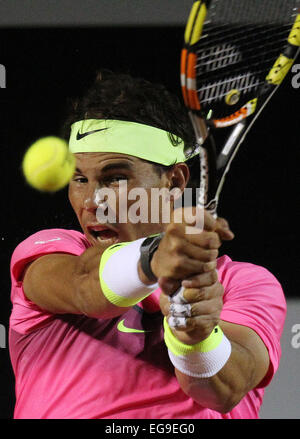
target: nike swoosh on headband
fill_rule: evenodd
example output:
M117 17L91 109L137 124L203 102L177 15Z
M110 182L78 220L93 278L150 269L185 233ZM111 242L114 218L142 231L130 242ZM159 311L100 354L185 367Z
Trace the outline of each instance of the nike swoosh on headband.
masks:
M79 140L89 135L100 131L106 130L109 128L101 128L103 129L99 129L90 131L84 133L80 133L78 129L78 131L76 136L76 140Z
M141 330L133 328L129 328L124 325L124 319L118 323L117 328L120 332L129 333L143 333L150 332L152 331Z

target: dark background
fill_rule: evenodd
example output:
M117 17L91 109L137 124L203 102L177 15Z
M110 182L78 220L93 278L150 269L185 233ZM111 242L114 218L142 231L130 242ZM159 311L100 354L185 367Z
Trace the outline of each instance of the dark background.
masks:
M0 323L8 329L8 321L10 310L10 285L9 266L11 254L16 245L29 235L43 228L60 227L78 228L68 203L66 189L54 195L40 194L26 185L20 169L23 154L28 146L40 136L58 135L65 115L67 98L81 95L93 79L97 68L107 68L163 83L180 96L179 71L179 59L184 27L125 27L98 29L88 28L0 29L0 64L5 65L7 74L6 89L0 89L1 228L0 235L1 281L0 290ZM290 74L256 124L234 161L222 193L219 215L227 218L236 236L234 241L224 245L223 251L233 259L260 264L271 270L283 285L287 298L297 298L299 290L298 246L299 199L296 181L299 165L299 143L297 130L299 122L299 89L292 89ZM12 416L14 400L13 391L14 382L9 360L8 340L6 349L0 349L0 418L4 419Z

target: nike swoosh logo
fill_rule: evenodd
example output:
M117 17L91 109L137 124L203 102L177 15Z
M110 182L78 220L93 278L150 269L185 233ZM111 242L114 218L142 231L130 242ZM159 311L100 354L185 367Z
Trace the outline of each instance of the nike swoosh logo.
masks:
M118 323L117 328L120 332L129 333L143 333L150 332L152 331L141 330L133 328L129 328L124 325L124 319Z
M106 130L109 128L102 128L104 129L100 129L89 131L84 133L80 133L79 130L77 133L76 140L79 140L89 135L100 131Z

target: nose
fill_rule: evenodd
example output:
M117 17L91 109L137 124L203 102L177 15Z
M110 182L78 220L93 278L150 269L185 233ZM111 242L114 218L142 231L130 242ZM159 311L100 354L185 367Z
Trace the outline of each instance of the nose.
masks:
M97 208L97 206L94 200L93 201L93 197L89 197L84 200L84 209L89 211L94 210L98 209Z
M98 187L94 187L93 190L88 193L84 201L84 209L88 211L95 211L100 208L101 209L105 210L107 207L107 202L102 199L104 198L100 196Z
M90 211L94 211L98 208L97 199L95 196L96 190L97 192L97 187L95 186L91 186L85 195L84 201L83 204L85 210Z

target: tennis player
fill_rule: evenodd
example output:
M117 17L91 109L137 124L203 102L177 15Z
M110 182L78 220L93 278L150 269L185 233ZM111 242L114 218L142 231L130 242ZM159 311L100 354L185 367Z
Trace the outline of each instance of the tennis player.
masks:
M195 162L192 129L185 111L177 99L162 87L129 76L104 72L99 75L87 94L76 102L66 124L70 148L77 158L77 168L69 187L69 199L83 232L61 229L41 230L19 244L11 258L12 301L13 307L10 319L9 346L16 382L15 418L56 419L159 419L258 418L266 385L270 383L278 367L281 354L280 339L286 312L286 305L282 288L274 276L264 268L253 264L233 261L226 255L221 255L221 241L234 238L225 220L216 220L205 211L202 230L196 223L197 209L191 205L175 210L177 198L170 191L175 188L181 193L200 179L194 171ZM143 189L149 199L138 206L140 210L153 207L153 195L151 189L166 189L170 195L171 216L167 223L160 214L158 221L133 221L131 213L136 206L133 194L135 189ZM105 222L99 221L109 210L116 215ZM127 201L126 213L119 202L125 192ZM199 229L194 233L187 233L188 227ZM181 211L181 222L175 215ZM103 188L108 196L103 199ZM117 202L111 207L112 198Z

